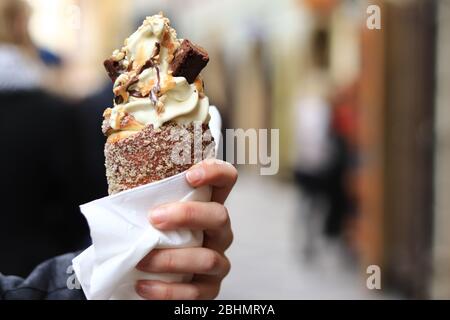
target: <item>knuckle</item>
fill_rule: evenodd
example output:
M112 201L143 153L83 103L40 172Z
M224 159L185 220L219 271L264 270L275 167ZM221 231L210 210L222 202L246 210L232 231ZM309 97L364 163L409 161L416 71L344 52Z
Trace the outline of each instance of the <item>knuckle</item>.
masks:
M170 271L175 270L176 265L174 257L175 256L171 253L166 251L163 253L163 257L162 262L163 260L162 267L163 268L162 270L166 271Z
M236 168L234 166L230 165L231 169L232 168L230 172L232 185L234 185L237 181L238 177L238 173Z
M218 295L220 291L220 283L217 284L212 286L212 287L211 291L210 296L209 298L211 299L215 299Z
M226 277L229 273L231 270L231 264L228 258L226 257L225 256L224 272L223 277Z
M161 286L160 293L160 299L165 300L169 300L173 299L173 291L172 287L168 285L163 285L165 286Z
M184 204L180 204L180 209L181 213L180 222L181 224L185 224L193 221L195 216L195 208L192 204L188 203L182 203Z
M214 158L209 158L207 159L206 159L201 162L200 162L199 166L201 166L205 171L209 173L209 172L214 171L214 170L216 163Z
M217 159L213 158L207 158L209 159L205 159L201 164L202 166L206 167L214 165L217 163Z
M207 252L204 259L203 266L204 270L203 271L207 273L213 273L219 266L221 262L221 258L216 252L212 251L207 251Z
M154 267L155 261L157 261L159 253L159 250L154 250L149 253L138 263L137 267L139 270L146 271L150 270Z
M201 293L200 289L196 286L193 286L190 291L188 297L188 298L192 300L199 300L201 297Z
M234 234L232 230L230 230L229 237L229 238L226 244L226 248L224 249L228 249L230 247L234 240Z
M229 249L232 244L234 239L234 234L230 227L223 239L222 247L223 251L224 252Z
M227 167L231 167L234 168L230 163L219 159L213 158L209 158L211 159L206 159L206 160L202 162L202 167L203 165L204 169L209 170L215 173L220 173L224 171Z
M217 211L217 220L219 228L222 228L228 225L230 221L229 216L228 209L224 206L221 205L220 208L221 209Z

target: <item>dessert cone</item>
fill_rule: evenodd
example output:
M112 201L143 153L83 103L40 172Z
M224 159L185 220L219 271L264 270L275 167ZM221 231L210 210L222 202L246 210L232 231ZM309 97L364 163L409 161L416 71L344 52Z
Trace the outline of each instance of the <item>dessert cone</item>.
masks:
M182 172L188 169L194 164L202 159L214 156L214 144L211 140L208 125L180 125L171 121L155 130L152 125L144 127L141 131L131 133L122 131L114 135L110 135L105 145L105 157L106 173L109 189L109 194L112 194L146 184L164 179Z
M186 170L194 164L205 158L213 156L214 146L208 127L209 115L209 102L203 91L204 86L199 74L209 60L207 52L189 41L177 39L175 30L170 27L170 21L161 14L145 18L141 27L126 40L122 48L113 52L112 56L105 61L104 65L114 85L114 107L105 111L102 129L107 138L105 146L105 157L106 173L109 189L109 194L113 194L170 177Z

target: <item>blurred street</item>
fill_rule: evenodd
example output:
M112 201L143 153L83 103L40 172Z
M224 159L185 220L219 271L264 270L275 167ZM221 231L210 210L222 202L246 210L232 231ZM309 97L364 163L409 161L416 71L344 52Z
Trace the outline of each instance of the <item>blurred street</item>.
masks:
M313 260L306 259L301 253L306 241L306 217L295 185L280 182L270 177L242 171L235 188L227 201L227 206L231 216L235 239L227 254L233 266L230 274L224 281L219 299L368 299L379 298L383 296L372 294L365 286L365 279L361 278L356 268L346 261L344 252L338 245L326 243L321 234L318 225L316 230L309 230L309 234L315 234L318 248Z

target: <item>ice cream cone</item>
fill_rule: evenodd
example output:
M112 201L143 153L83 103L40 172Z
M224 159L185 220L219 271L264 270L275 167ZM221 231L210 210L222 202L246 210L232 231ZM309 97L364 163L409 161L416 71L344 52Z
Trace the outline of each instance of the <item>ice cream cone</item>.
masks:
M122 48L113 52L112 56L105 61L104 65L114 84L114 107L106 109L104 116L103 131L108 138L105 146L106 172L110 195L119 192L169 177L184 171L197 162L214 154L208 126L209 118L209 102L203 91L203 83L199 74L209 59L206 51L187 40L177 39L175 30L170 27L170 21L161 14L146 18L141 27L126 40Z

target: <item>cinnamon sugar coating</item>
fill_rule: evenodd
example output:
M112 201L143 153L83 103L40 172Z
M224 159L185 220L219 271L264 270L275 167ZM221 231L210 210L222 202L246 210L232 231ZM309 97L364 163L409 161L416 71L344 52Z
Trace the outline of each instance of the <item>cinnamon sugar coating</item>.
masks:
M113 194L175 175L188 169L194 164L205 158L214 157L214 143L207 125L181 125L174 122L169 122L155 130L152 125L147 125L141 130L125 138L105 144L105 159L106 173L109 187L108 194Z

